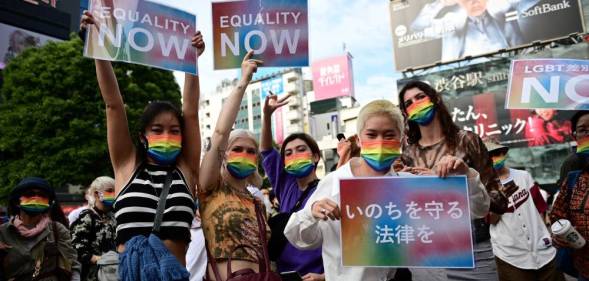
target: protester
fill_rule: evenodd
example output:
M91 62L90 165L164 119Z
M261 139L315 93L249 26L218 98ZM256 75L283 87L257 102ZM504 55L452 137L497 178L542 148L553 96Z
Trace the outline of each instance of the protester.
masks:
M117 225L116 232L117 251L122 254L119 270L120 280L134 280L140 278L138 274L147 275L142 278L151 278L161 269L147 270L141 268L141 264L151 262L161 266L163 272L176 272L183 276L188 276L185 267L185 252L190 240L190 227L194 214L194 189L198 180L198 164L200 157L200 136L198 119L199 89L199 78L186 73L182 100L182 112L169 102L156 101L147 105L141 118L138 135L140 146L136 149L129 131L124 104L111 63L103 60L95 60L96 70L99 87L106 106L107 137L110 156L115 176L115 192L116 196L114 208ZM156 231L154 224L160 196L169 175L170 179L169 192L165 200L165 208L156 241L152 239L152 231ZM198 57L204 52L205 45L201 35L198 31L192 39L192 46L196 48ZM95 29L95 19L87 10L82 17L82 29L89 25ZM149 243L158 254L148 257L141 245ZM170 253L176 261L167 259ZM133 249L126 252L126 248Z
M508 198L510 203L509 207L503 215L490 214L491 219L490 234L498 273L500 281L519 280L564 280L563 274L557 270L555 259L556 251L552 245L550 235L544 223L543 216L548 207L541 194L539 186L534 181L528 172L510 168L505 164L509 148L492 141L486 141L485 145L493 162L493 166L504 186L514 188L514 193Z
M88 209L88 203L90 199L91 201L90 197L92 197L92 194L89 194L89 189L85 189L87 190L84 193L84 199L85 201L83 205L71 211L68 215L69 226L71 227L72 224L78 219L80 215L84 210Z
M561 166L559 179L556 184L560 187L565 180L569 172L583 169L586 163L584 157L580 157L575 151L566 158ZM580 117L589 114L589 111L585 110L581 110L576 112L571 119L571 123L576 123L571 125L573 137L574 139L576 135L576 130L575 125L578 121Z
M72 241L73 247L77 250L78 260L82 264L81 280L93 281L98 280L98 268L97 263L105 253L116 250L115 237L115 221L112 212L112 206L114 202L114 190L115 180L109 177L103 176L95 179L91 184L87 193L92 197L88 197L89 207L81 213L78 219L71 225Z
M240 271L248 276L256 274L260 268L258 261L268 264L266 243L269 233L269 229L266 225L262 202L254 197L247 189L251 177L257 177L258 149L258 144L253 134L245 130L231 130L235 121L246 88L261 61L252 59L253 51L250 51L243 59L241 67L242 74L241 79L229 97L225 100L211 140L210 147L203 159L200 170L199 191L200 210L202 217L203 228L209 254L209 266L207 272L207 280L226 280L231 273L227 271L227 264L231 258L230 266L233 271Z
M309 251L300 251L285 239L283 232L291 214L302 209L311 195L315 191L319 181L316 174L316 168L321 156L318 145L312 137L304 133L295 133L288 136L283 142L280 149L280 154L272 145L272 115L275 110L287 104L288 94L278 100L276 95L270 94L266 98L263 110L263 119L260 148L263 159L263 166L280 204L280 213L270 219L269 223L272 230L272 238L269 246L271 257L276 260L278 272L294 271L303 276L303 280L324 280L321 248Z
M580 159L584 160L584 165L579 171L578 175L572 177L568 176L562 183L560 188L559 195L556 197L550 217L553 224L560 219L567 219L585 240L589 240L589 207L587 199L589 194L589 111L578 111L572 118L572 127L574 131L574 136L577 143L577 154ZM574 249L572 255L574 266L577 270L579 275L578 280L583 281L589 280L589 243L587 243L580 249ZM571 245L557 236L553 235L553 242L556 246L566 248L571 248ZM572 187L570 190L568 186Z
M11 217L10 221L0 226L0 270L6 280L68 281L73 280L80 280L80 265L77 260L76 251L72 246L67 224L54 190L45 179L34 177L25 178L10 192L8 206Z
M358 135L354 135L346 139L342 139L338 142L337 149L337 153L339 157L337 167L338 168L342 166L349 161L352 157L360 157L360 148L357 143L358 141Z
M454 156L461 159L470 167L478 171L491 199L490 210L498 214L504 213L507 207L507 200L500 190L501 185L493 168L492 164L482 140L474 133L461 130L453 123L452 118L442 100L441 96L429 85L420 81L410 81L399 93L400 108L406 121L406 133L403 143L403 154L402 159L405 166L412 167L414 172L418 172L424 169L434 169L445 157ZM497 280L496 268L492 251L490 240L489 226L484 219L474 219L473 224L473 234L476 268L472 270L455 270L447 269L444 275L451 280Z
M285 235L291 243L300 249L312 249L322 246L322 255L324 263L326 280L386 280L393 277L396 269L382 268L344 267L341 262L340 219L341 215L339 195L339 179L355 177L396 176L413 176L405 172L391 172L392 164L400 155L403 121L398 111L393 104L385 100L378 100L369 103L361 109L357 123L361 157L356 157L320 181L316 191L311 197L304 209L294 213L291 217L285 229ZM442 176L453 173L468 174L469 195L471 203L471 215L475 217L482 217L487 214L489 199L476 171L468 168L466 164L459 158L451 156L445 156L435 170L422 170L421 174L431 174L435 172Z

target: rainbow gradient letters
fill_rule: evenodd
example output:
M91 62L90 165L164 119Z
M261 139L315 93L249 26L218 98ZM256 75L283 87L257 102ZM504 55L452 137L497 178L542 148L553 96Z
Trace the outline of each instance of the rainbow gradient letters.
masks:
M88 57L106 60L127 62L151 66L164 69L197 74L197 55L196 50L191 44L191 38L196 32L196 16L183 11L149 1L143 0L108 1L98 0L90 0L89 8L96 21L95 27L89 27L84 50L84 55Z
M506 109L533 109L542 108L566 110L585 110L589 109L589 60L567 59L524 59L520 60L512 60L511 73L506 101Z
M385 177L340 179L340 206L342 214L341 225L342 266L375 267L415 267L474 268L473 244L471 232L471 225L466 176L454 176L443 179L436 177Z
M308 29L307 0L236 0L232 1L212 2L212 13L214 45L214 69L222 69L239 68L245 54L250 50L254 50L254 58L265 61L263 66L282 67L300 67L309 65L308 52Z

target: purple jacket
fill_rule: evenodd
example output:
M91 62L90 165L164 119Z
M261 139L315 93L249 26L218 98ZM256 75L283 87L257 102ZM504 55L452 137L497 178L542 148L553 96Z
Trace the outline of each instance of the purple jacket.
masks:
M262 151L263 160L262 164L280 204L280 213L289 213L303 192L299 188L295 177L285 172L284 168L284 164L278 151L271 149L272 150ZM295 271L302 275L309 273L324 273L322 258L322 253L321 248L305 251L295 248L291 243L287 243L277 262L277 268L279 272L291 271ZM303 200L300 208L294 211L302 209L313 192L312 189Z

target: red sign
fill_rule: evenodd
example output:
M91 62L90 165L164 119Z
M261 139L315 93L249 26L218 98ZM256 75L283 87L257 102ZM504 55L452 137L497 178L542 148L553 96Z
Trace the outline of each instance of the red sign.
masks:
M353 75L351 59L351 55L347 54L346 55L319 60L312 63L313 84L316 101L343 96L354 96Z

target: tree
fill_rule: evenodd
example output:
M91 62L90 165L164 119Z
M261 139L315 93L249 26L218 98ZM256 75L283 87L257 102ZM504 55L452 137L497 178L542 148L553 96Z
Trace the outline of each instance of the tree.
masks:
M0 91L0 195L6 195L24 176L37 176L44 177L56 188L64 187L68 184L78 184L86 186L97 176L112 175L112 167L109 159L106 138L105 107L99 92L93 60L82 56L83 44L80 39L72 37L69 41L48 44L40 48L28 49L8 64L3 73L3 83ZM139 135L138 120L146 104L154 100L167 100L180 105L180 91L171 72L132 64L119 63L114 65L120 88L127 107L127 112L132 137Z

